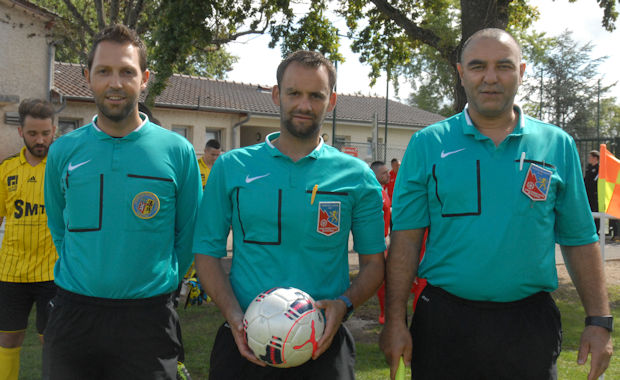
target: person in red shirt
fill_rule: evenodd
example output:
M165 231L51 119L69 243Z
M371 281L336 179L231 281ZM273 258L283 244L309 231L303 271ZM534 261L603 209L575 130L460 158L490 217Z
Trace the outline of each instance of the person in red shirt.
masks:
M378 181L382 186L382 190L383 206L382 206L384 217L384 235L387 239L388 234L389 236L391 221L391 197L385 187L391 183L391 178L387 167L383 161L375 161L370 166L374 173ZM380 305L380 310L379 323L383 324L385 319L384 315L385 297L385 283L383 283L377 292ZM384 254L387 255L387 249ZM392 190L393 188L393 182L392 184Z
M400 166L400 162L398 159L394 158L391 160L391 164L392 170L389 171L389 179L388 183L384 186L387 190L390 200L392 199L394 187L398 171Z
M375 161L370 166L382 187L384 222L385 227L384 235L387 239L391 226L391 196L388 195L390 183L392 188L395 180L396 174L392 175L395 167L396 173L400 164L399 160L393 159L392 164L393 170L388 172L387 166L381 161ZM419 297L426 284L426 279L416 277L412 285L411 291L414 295L414 299L412 305L412 312L415 312L416 305ZM384 314L385 302L385 281L377 291L377 296L379 300L380 310L379 323L384 324L385 318ZM425 251L425 244L428 231L426 231L423 240L420 256L421 261ZM387 249L384 254L387 256Z

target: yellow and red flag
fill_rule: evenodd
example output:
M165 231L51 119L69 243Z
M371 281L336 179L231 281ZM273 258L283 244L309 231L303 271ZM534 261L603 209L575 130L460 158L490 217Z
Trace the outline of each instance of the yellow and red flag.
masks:
M620 218L620 161L610 152L606 148L606 144L600 144L600 156L598 182L597 183L599 211L606 213L615 217Z

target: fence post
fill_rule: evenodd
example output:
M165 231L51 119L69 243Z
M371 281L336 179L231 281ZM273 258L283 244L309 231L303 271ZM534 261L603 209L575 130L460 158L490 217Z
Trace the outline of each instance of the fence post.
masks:
M603 264L603 269L605 265L605 226L607 219L615 218L605 213L596 212L592 212L593 218L598 218L600 222L599 225L599 242ZM605 376L603 373L599 378L599 380L604 380Z

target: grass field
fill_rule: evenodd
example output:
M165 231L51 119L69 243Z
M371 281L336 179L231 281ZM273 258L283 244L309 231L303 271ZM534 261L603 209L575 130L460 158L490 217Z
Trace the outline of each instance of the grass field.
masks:
M212 304L191 307L186 310L179 309L186 352L186 364L194 380L207 379L210 350L217 329L223 320L216 307ZM349 323L356 338L357 352L356 376L360 380L370 380L387 379L390 371L384 361L384 357L377 344L380 327L377 322L378 308L376 297L374 297L362 307L358 309ZM563 337L562 353L558 361L559 379L586 379L589 365L581 367L576 364L577 353L584 314L576 292L570 283L561 282L558 290L554 293L554 297L562 313ZM31 317L28 332L22 352L21 380L40 380L41 348L33 328L34 322ZM620 333L614 332L614 348L618 356L614 357L606 374L605 379L620 379L620 355L619 351ZM613 315L620 315L620 285L614 284L608 286Z

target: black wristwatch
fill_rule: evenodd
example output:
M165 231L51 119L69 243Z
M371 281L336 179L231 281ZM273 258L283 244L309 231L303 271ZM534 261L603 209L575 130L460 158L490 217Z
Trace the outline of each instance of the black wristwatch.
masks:
M585 320L585 325L588 326L597 326L602 327L606 329L610 332L614 331L613 330L613 316L588 316Z
M337 297L338 300L342 300L345 304L347 308L345 316L344 316L342 321L344 322L344 321L348 320L352 313L353 313L354 307L352 303L348 297L344 295L341 295Z

